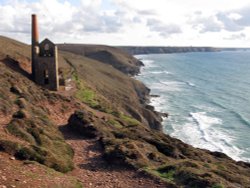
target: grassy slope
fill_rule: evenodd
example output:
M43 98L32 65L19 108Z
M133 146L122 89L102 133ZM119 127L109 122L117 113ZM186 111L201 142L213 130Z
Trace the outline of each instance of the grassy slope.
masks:
M118 49L112 47L97 45L63 44L65 45L59 45L59 49L66 50L75 53L71 58L75 60L71 64L75 67L78 72L79 78L83 78L85 82L91 86L94 86L98 94L108 100L109 104L115 104L116 108L120 111L135 118L139 121L153 128L157 129L161 129L160 122L161 119L159 115L147 109L145 103L149 90L144 84L121 73L130 74L136 74L139 70L139 66L142 66L141 62L124 52ZM116 109L112 109L111 111L116 111ZM112 54L110 55L102 55L104 54Z
M117 48L101 45L94 45L74 44L59 44L58 46L60 50L67 51L93 59L98 60L106 64L109 64L118 69L122 70L124 73L133 75L139 72L139 67L137 66L143 65L142 62L141 62L136 59L125 53L121 50Z
M60 52L60 59L61 74L65 77L73 79L78 89L71 97L63 97L59 94L43 90L21 74L0 63L0 77L1 81L0 104L1 119L5 119L7 126L0 129L1 138L0 145L1 150L13 154L22 159L35 160L57 170L66 171L71 168L72 153L50 118L50 110L43 104L59 105L59 110L64 111L66 105L85 110L72 115L69 122L69 126L92 136L98 136L104 148L104 155L108 161L126 164L162 178L174 186L199 187L232 187L240 185L246 187L250 184L249 180L250 168L248 163L237 163L221 153L214 153L204 150L196 149L175 139L153 130L146 126L147 122L142 116L145 111L138 95L144 96L148 91L142 84L128 77L113 67L87 57L66 52ZM29 58L29 46L11 40L0 37L0 44L5 41L5 46L0 45L0 59L5 59L7 54L12 58L19 61L21 67L29 68L26 62ZM83 107L77 100L84 102L94 109ZM133 119L130 115L136 116L138 120ZM101 117L99 110L103 111ZM11 62L9 58L7 64ZM79 125L76 129L74 125ZM42 157L41 153L46 155Z

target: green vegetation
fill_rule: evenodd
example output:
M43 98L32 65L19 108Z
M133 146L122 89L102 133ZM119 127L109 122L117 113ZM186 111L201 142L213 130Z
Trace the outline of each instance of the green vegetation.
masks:
M210 168L210 165L207 163L206 162L203 166L207 168Z
M25 128L21 123L21 121L16 120L12 121L8 124L6 128L10 134L14 135L24 140L29 142L29 143L33 144L35 143L35 139L26 131L25 132Z
M224 186L220 184L216 184L211 187L213 188L224 188Z
M92 90L85 87L84 88L82 83L80 88L78 88L77 94L76 92L76 97L82 101L83 102L89 105L94 108L96 108L98 104L97 100L95 98L95 94Z
M222 170L223 171L227 169L223 166L223 165L218 163L217 165L217 169Z
M147 173L157 177L159 177L165 181L169 182L170 183L175 184L174 181L175 180L174 176L176 172L174 171L176 170L170 170L167 172L163 172L157 169L152 169L148 167L146 167L142 169Z
M96 108L98 105L99 104L97 98L96 100L96 95L94 91L87 87L86 86L84 83L84 81L80 79L79 78L76 72L74 72L73 75L73 79L76 83L77 88L76 97L83 102L89 105L94 108Z
M73 186L74 184L74 188L83 188L83 186L81 182L78 181L80 180L71 180L73 181L72 184Z
M136 126L140 124L140 122L133 118L129 116L123 114L119 114L119 118L120 118L128 124L128 126L132 126L130 127Z
M163 166L158 168L156 171L158 172L159 176L163 178L168 180L169 181L174 181L174 176L176 172L176 167L174 166L170 166L166 165L168 166Z
M88 87L84 80L79 78L79 77L75 70L72 75L73 76L73 80L75 81L77 89L75 96L77 98L81 101L85 103L91 107L100 111L111 114L113 111L109 104L98 95L97 94L92 88Z
M11 113L11 110L13 106L13 103L9 97L8 91L7 93L5 89L7 87L4 84L4 82L1 78L0 81L0 105L1 103L0 108L0 112L5 113L3 114L7 114Z
M20 145L17 143L12 141L6 140L0 140L0 151L4 151L11 154L12 154L16 153L14 152L20 149Z
M109 119L107 122L107 123L112 125L117 128L122 128L123 126L117 121L113 119Z
M31 160L36 161L49 167L53 168L58 171L65 172L69 171L73 169L73 165L72 161L73 155L73 151L69 145L65 143L65 141L60 134L53 125L49 126L44 124L44 120L38 119L42 117L38 117L36 120L32 119L33 120L27 119L13 119L6 127L9 132L10 133L18 137L23 140L27 141L31 145L24 146L20 144L16 145L12 144L4 143L5 146L2 148L13 148L5 150L6 152L14 154L18 158L24 160ZM9 147L8 145L12 146L14 147Z
M175 172L174 170L171 170L167 172L161 172L163 173L159 172L160 176L161 177L167 179L169 181L173 181L174 180L174 176Z
M16 106L17 104L19 108L25 108L26 104L25 99L23 98L18 98L15 102Z

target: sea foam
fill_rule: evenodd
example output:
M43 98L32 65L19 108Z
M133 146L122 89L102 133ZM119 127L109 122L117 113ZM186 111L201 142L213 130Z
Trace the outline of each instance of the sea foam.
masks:
M190 113L190 117L187 118L188 122L183 125L179 126L174 125L174 131L171 135L175 137L179 138L185 142L191 144L195 147L206 149L213 151L219 151L224 153L236 160L242 160L241 154L245 152L244 151L233 145L234 138L229 134L217 128L223 123L221 119L214 117L209 116L206 112L194 112Z

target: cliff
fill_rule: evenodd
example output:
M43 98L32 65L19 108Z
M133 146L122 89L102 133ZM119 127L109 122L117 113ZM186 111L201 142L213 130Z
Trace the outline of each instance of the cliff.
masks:
M153 54L170 53L179 53L196 52L213 52L220 51L220 49L219 48L207 47L164 47L158 46L153 47L133 46L123 46L119 48L127 52L132 55L145 54Z
M143 63L129 55L125 53L120 49L112 47L101 45L96 45L76 44L58 44L58 48L61 50L65 51L72 52L75 54L81 55L95 60L100 61L103 63L111 65L115 68L125 73L125 74L134 75L139 73L140 66L143 66Z
M195 148L169 136L164 134L160 130L160 116L147 103L149 91L142 83L128 76L137 73L142 63L118 49L106 46L80 45L59 45L59 49L65 51L59 51L60 77L65 79L66 85L66 91L62 89L57 92L51 92L36 85L30 79L30 46L4 37L0 37L0 171L2 175L0 179L0 185L22 187L81 187L81 183L85 187L222 187L247 187L250 183L250 164L243 162L237 162L222 153Z

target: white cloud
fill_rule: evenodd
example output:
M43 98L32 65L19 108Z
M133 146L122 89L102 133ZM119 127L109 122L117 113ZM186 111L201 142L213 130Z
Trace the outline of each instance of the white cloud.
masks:
M242 18L242 16L240 14L236 13L231 13L227 16L231 19L234 20L238 20Z
M182 32L180 27L178 25L174 24L170 23L172 24L166 24L162 22L161 21L156 19L151 18L147 20L147 25L151 31L153 31L159 33L161 36L166 37L170 37L171 35L178 34Z
M206 45L221 46L224 41L226 45L234 46L234 45L248 46L249 42L246 34L250 29L250 4L249 0L211 0L207 1L193 0L186 2L182 0L135 0L88 0L74 1L74 4L69 0L6 0L7 3L0 3L0 34L9 36L26 42L30 42L30 32L31 24L30 15L35 12L38 16L41 39L47 37L56 42L101 43L116 45L194 45Z
M242 33L238 33L240 34L233 34L228 37L226 37L223 39L230 40L245 40L246 38L246 34Z
M223 24L218 20L216 16L203 16L202 13L197 14L196 12L195 12L193 17L189 18L188 23L191 24L194 29L199 31L200 33L213 32L218 32L222 30L223 28Z
M235 32L242 31L248 27L250 26L250 7L244 7L244 8L236 10L236 9L225 11L214 12L208 16L204 16L200 11L199 13L195 12L190 18L188 22L188 23L192 24L193 27L201 32L219 32L223 30L231 32Z

